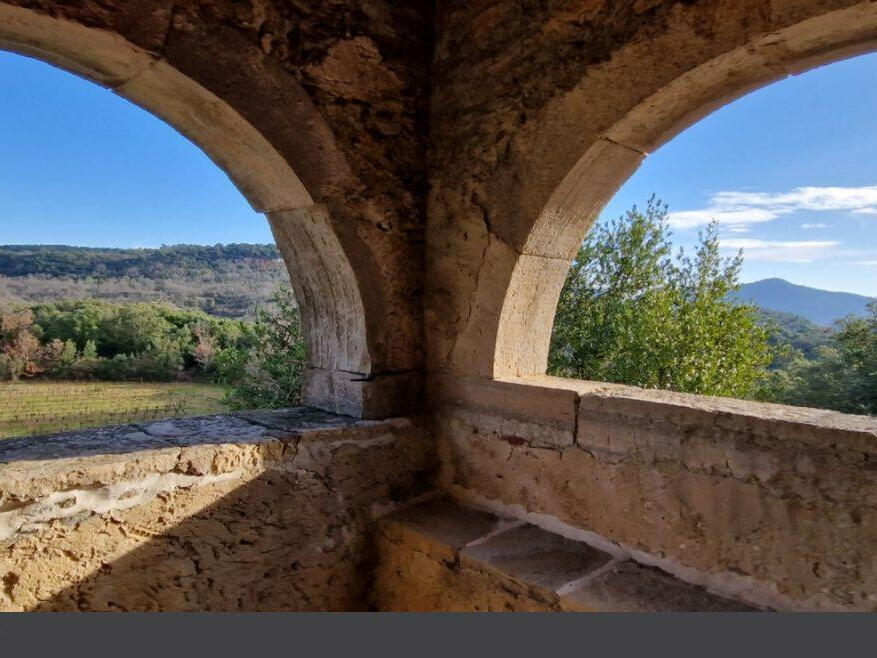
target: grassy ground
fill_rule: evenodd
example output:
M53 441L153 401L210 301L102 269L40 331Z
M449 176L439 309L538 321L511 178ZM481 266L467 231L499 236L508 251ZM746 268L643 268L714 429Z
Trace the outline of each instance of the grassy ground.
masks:
M168 383L96 382L27 381L11 383L0 382L0 439L16 436L41 434L167 418L226 412L228 408L221 402L225 392L222 387L208 384L172 382Z

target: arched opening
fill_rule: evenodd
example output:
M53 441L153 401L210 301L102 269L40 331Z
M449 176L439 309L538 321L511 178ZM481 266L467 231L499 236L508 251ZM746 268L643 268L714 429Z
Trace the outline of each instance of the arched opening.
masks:
M574 166L563 173L561 164L547 166L563 179L548 192L548 200L521 238L520 250L508 272L509 284L497 315L496 343L488 374L496 378L543 375L546 368L552 321L567 267L596 216L647 155L709 113L752 90L792 74L873 50L877 33L877 9L872 5L860 5L804 20L712 58L687 71L631 104L611 126L585 145ZM549 154L554 148L566 156L574 147L557 142L579 116L585 119L593 110L584 103L600 86L596 76L590 76L548 110L538 131L547 141L539 150ZM538 181L542 185L556 174L547 170ZM657 57L655 49L648 56Z
M877 98L871 95L877 60L871 53L776 82L714 112L651 155L617 193L588 234L565 283L555 318L548 373L563 377L866 414L877 414L877 398L869 381L877 342L870 302L877 296L873 265L877 252L877 229L871 209L877 195L869 162L875 147L873 113ZM647 201L654 193L670 206Z
M266 215L289 271L300 310L309 354L308 373L304 395L305 403L331 410L356 415L383 414L364 409L363 395L355 381L370 376L373 364L368 343L365 311L360 293L360 282L324 206L316 202L290 164L292 158L323 185L336 186L349 174L329 142L331 137L314 109L302 95L293 109L307 125L296 125L281 136L288 141L301 137L295 151L281 153L260 129L222 98L153 52L130 42L118 34L2 3L0 7L0 45L2 49L40 59L106 87L164 120L202 149L225 172L255 210Z
M224 173L198 148L159 119L101 87L35 59L0 50L0 82L5 90L0 106L0 169L2 244L0 248L0 437L43 435L108 426L214 414L259 407L297 405L303 363L300 323L293 304L281 310L273 297L288 294L290 279L264 216L254 211ZM256 337L282 319L293 328L288 339L267 342ZM290 374L282 380L267 369L270 357L289 366Z

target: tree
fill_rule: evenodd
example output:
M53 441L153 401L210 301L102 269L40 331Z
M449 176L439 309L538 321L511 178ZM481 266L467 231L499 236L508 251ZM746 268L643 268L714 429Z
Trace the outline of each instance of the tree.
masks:
M192 332L195 338L196 343L193 352L193 356L200 369L205 372L211 369L217 350L216 342L210 330L210 327L203 324L198 324L193 327Z
M38 338L33 332L34 314L28 309L0 312L0 356L0 378L15 380L22 376L31 376L39 373L42 369L43 349Z
M693 259L680 250L676 256L672 255L666 205L651 197L643 214L635 207L624 216L592 231L581 246L561 292L551 343L549 370L551 374L702 394L751 398L772 359L768 329L759 325L756 307L734 302L729 296L738 288L742 254L727 259L720 256L717 225L711 224L701 236Z
M229 404L236 409L259 408L274 408L296 406L299 402L305 358L305 349L300 318L291 290L281 286L273 295L274 308L270 310L259 309L251 329L250 340L242 343L240 347L229 348L218 353L214 360L220 382L231 384L233 388L228 397Z
M97 350L95 342L92 340L87 340L82 350L82 359L96 359L98 355L97 354Z
M832 334L830 343L819 347L814 358L808 358L805 353L795 350L772 370L759 395L761 399L795 405L831 409L847 413L866 414L877 414L877 301L869 305L870 317L851 316L837 323L837 331Z
M843 321L837 338L844 361L853 373L850 383L850 405L855 413L877 413L877 300L868 304L869 317L860 317L854 316Z

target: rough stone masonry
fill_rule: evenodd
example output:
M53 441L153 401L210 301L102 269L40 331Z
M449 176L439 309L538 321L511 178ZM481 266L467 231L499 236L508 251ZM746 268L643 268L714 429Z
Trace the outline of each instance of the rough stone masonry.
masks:
M877 2L862 0L192 0L0 0L0 46L70 70L157 114L203 149L268 220L288 266L309 344L303 411L162 423L0 443L0 605L5 609L211 609L512 608L516 607L877 610L877 455L877 425L872 419L769 405L675 395L544 376L554 309L571 257L599 211L648 154L702 116L755 88L828 62L877 49ZM499 539L478 535L488 548L453 544L465 528L483 521L530 524ZM426 514L420 506L428 496L455 499L460 513ZM516 557L503 542L525 536L532 550ZM548 580L520 566L532 559L556 576Z

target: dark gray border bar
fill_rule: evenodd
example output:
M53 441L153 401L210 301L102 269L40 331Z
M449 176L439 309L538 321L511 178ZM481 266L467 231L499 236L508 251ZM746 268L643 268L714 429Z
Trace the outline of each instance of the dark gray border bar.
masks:
M0 645L7 656L113 655L200 656L222 655L249 656L260 653L314 656L441 656L448 658L471 656L628 656L692 655L698 658L720 656L845 656L873 655L873 640L876 618L869 614L664 614L559 614L261 613L155 613L151 614L39 613L0 614Z

